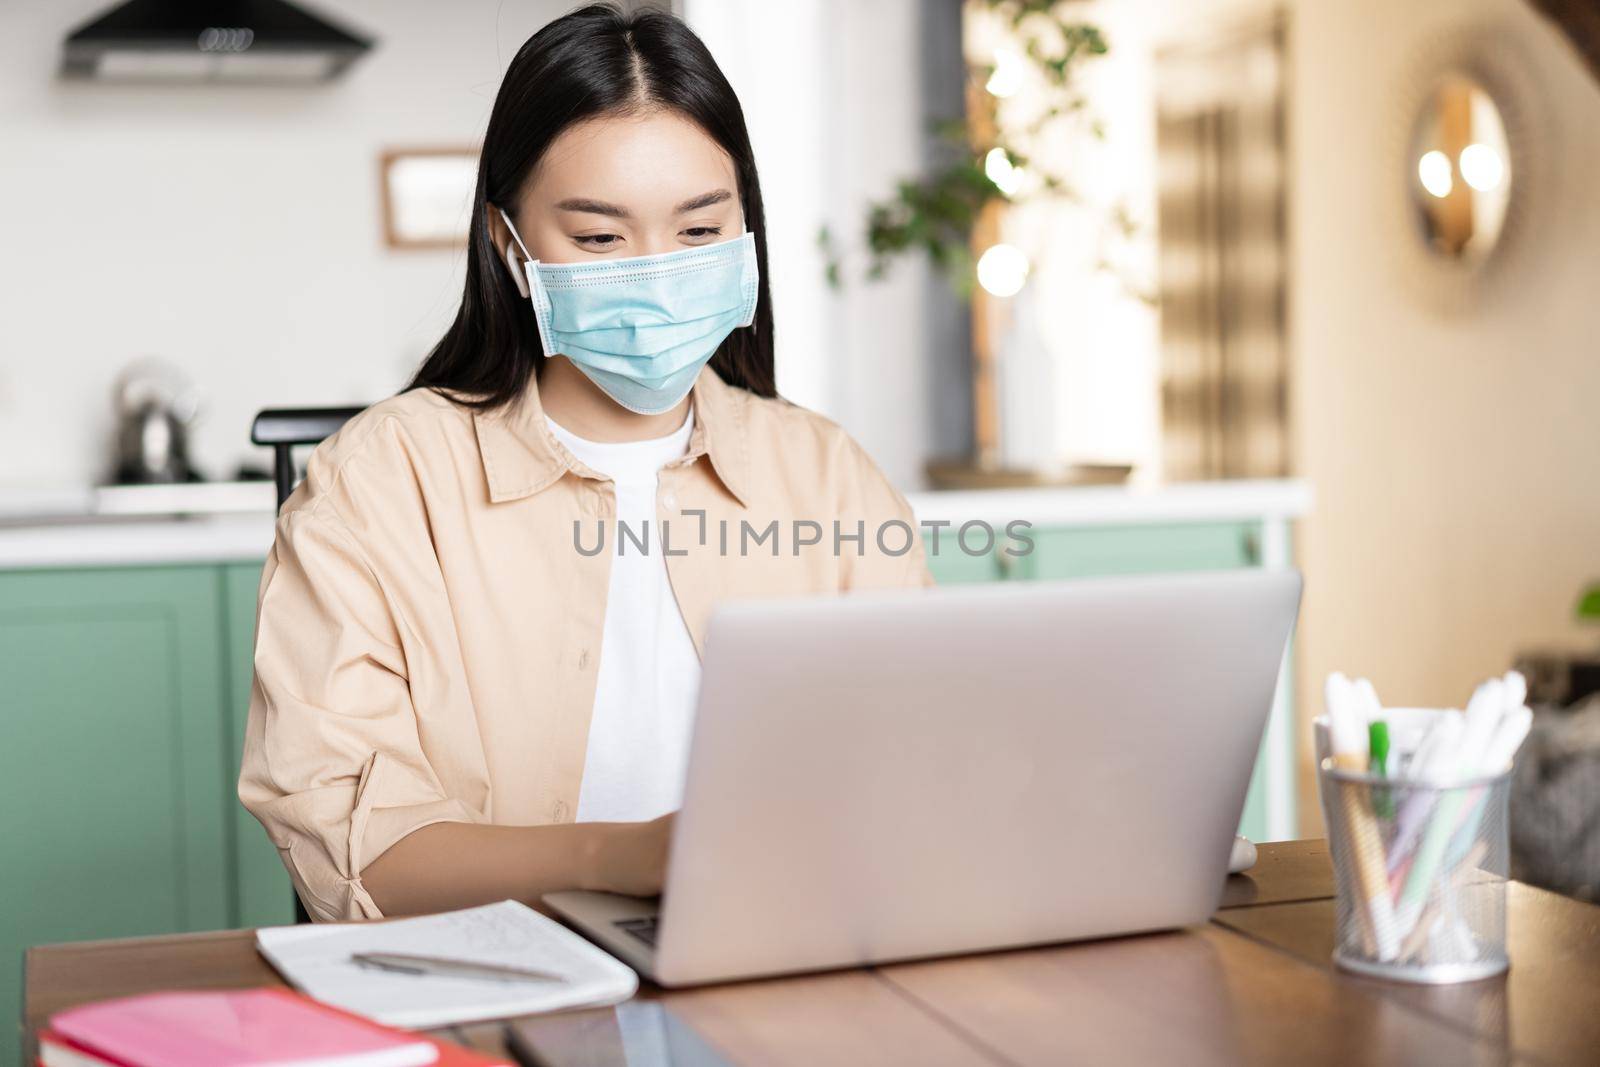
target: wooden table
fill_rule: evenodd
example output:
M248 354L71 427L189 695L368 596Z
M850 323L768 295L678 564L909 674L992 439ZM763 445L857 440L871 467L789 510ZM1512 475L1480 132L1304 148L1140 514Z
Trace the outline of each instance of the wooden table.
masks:
M1454 987L1417 987L1350 976L1332 968L1333 882L1323 841L1263 844L1256 869L1230 879L1216 919L1204 927L1177 932L671 992L643 989L735 1064L851 1064L1266 1063L1531 1064L1600 1063L1600 909L1513 882L1507 898L1512 969L1507 976ZM255 952L250 930L34 948L25 959L24 1048L49 1014L79 1002L164 988L238 988L281 983ZM542 1017L531 1024L542 1041L574 1048L585 1065L623 1063L610 1009ZM485 1051L504 1052L501 1023L444 1030L445 1035Z

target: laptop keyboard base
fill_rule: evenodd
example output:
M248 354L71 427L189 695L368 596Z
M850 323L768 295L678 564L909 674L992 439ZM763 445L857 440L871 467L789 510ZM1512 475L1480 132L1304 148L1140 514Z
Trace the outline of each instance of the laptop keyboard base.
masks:
M647 946L653 949L656 943L657 916L647 916L613 921L613 925L629 934Z

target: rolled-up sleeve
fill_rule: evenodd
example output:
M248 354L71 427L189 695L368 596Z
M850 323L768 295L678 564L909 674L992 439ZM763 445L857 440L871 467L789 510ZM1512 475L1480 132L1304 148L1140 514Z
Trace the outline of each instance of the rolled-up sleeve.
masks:
M402 620L378 573L356 539L327 508L290 509L280 517L259 590L253 683L238 789L240 800L267 830L310 914L320 920L382 917L359 877L366 865L407 834L432 822L483 822L482 815L445 792L423 749L410 690Z

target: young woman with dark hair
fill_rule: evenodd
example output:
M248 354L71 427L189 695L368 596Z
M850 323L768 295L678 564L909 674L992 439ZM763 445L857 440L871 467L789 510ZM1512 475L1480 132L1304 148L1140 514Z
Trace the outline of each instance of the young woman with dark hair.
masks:
M416 913L578 887L646 895L658 893L682 781L706 622L715 603L734 597L820 594L930 582L910 509L856 444L833 423L776 397L764 216L755 165L739 102L702 42L673 15L594 4L552 22L524 44L507 71L486 129L473 206L465 291L456 319L404 392L366 410L312 453L306 479L282 509L260 588L253 688L238 794L274 840L307 910L319 920Z

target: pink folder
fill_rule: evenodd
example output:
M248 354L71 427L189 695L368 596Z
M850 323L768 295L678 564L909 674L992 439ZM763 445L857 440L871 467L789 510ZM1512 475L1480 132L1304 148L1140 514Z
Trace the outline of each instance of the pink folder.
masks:
M322 1005L284 989L253 989L217 992L164 992L98 1002L56 1013L49 1022L52 1033L90 1054L131 1067L288 1067L313 1064L317 1067L416 1067L437 1062L439 1048L427 1038L390 1029Z

